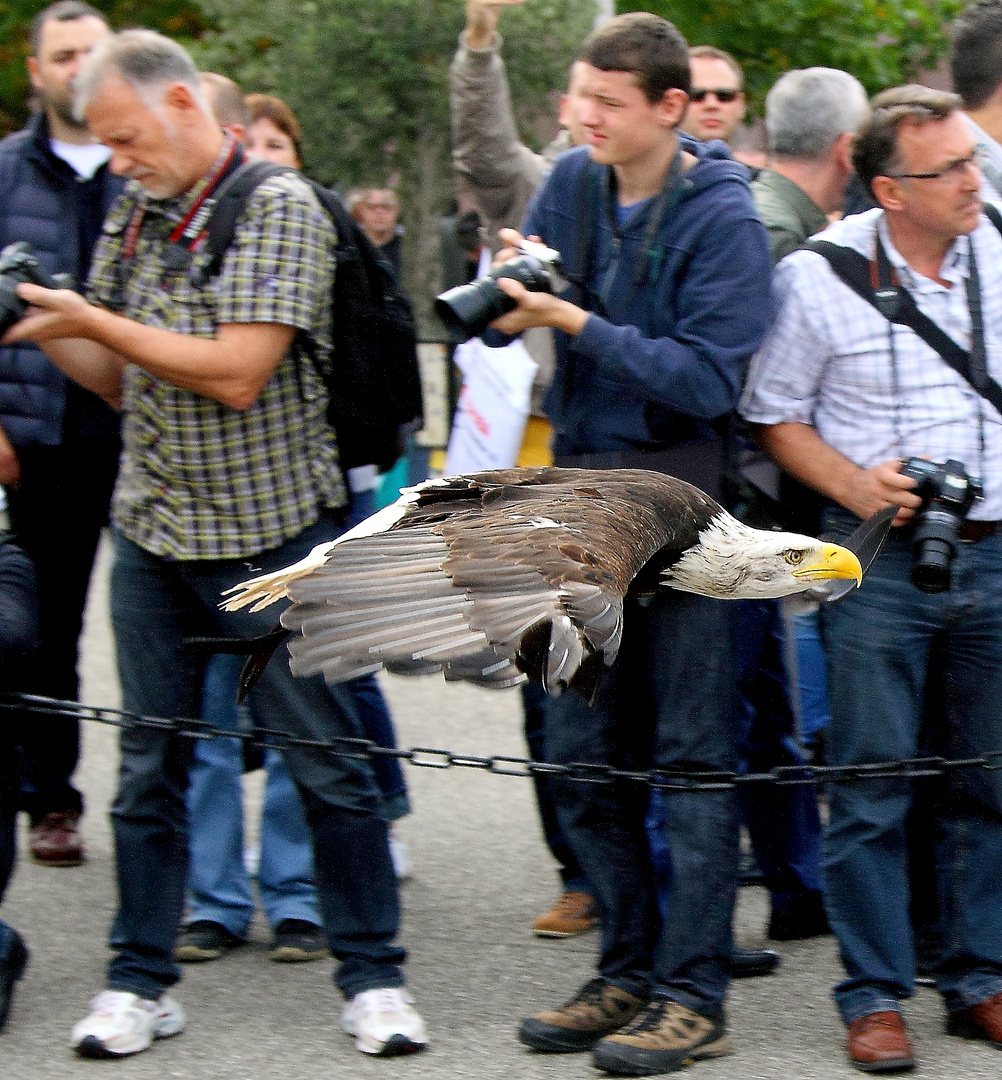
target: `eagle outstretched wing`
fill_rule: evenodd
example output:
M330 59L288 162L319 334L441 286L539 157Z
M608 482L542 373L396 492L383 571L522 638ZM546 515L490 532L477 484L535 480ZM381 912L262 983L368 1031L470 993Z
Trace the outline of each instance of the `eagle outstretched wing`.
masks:
M384 530L345 536L318 554L315 565L283 582L269 574L268 596L288 595L292 601L280 621L294 633L289 645L295 674L322 674L337 682L379 669L405 674L441 670L447 677L498 687L536 677L552 695L571 685L590 700L603 668L615 659L621 639L624 595L645 571L652 577L673 555L697 542L700 530L721 509L703 492L672 477L633 470L610 472L556 469L518 469L454 477L420 486L401 497L402 509ZM232 607L254 601L254 581L238 586Z

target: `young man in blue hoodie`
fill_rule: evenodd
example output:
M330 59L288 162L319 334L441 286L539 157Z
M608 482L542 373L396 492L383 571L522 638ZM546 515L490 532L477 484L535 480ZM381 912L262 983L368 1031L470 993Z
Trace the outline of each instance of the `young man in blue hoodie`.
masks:
M769 250L766 233L754 210L744 168L676 135L687 105L690 74L687 43L671 24L649 13L631 13L609 21L583 44L579 106L589 145L562 156L532 205L522 229L560 251L572 285L562 296L528 292L515 281L500 281L518 307L492 325L508 335L541 325L555 328L558 367L544 407L554 427L556 463L594 467L644 467L680 475L712 491L719 481L723 444L717 429L736 404L747 361L765 334L771 315ZM730 1051L723 1014L738 856L737 810L732 792L671 793L665 825L673 876L664 921L657 911L644 819L650 791L643 784L583 784L561 780L555 783L561 824L597 895L603 932L598 974L563 1007L524 1019L519 1038L533 1049L558 1052L593 1049L595 1064L609 1073L657 1075ZM732 608L710 599L667 593L651 602L632 602L618 663L607 673L594 708L572 693L552 701L546 752L550 761L727 771L735 765L735 678L731 662ZM507 229L501 238L515 247L522 237Z

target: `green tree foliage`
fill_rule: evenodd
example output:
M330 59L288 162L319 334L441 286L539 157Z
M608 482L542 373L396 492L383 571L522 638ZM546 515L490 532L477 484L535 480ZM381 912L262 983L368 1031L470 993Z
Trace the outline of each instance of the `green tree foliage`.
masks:
M196 51L200 65L234 77L246 89L277 93L292 106L304 127L309 172L322 182L350 184L395 173L411 174L418 148L427 141L448 138L447 72L465 16L463 0L357 0L353 3L315 3L308 0L202 0L202 8L217 22L220 30L203 36ZM516 110L531 132L538 117L555 115L553 91L564 84L568 66L594 18L595 0L529 0L525 7L505 12L503 30Z
M28 54L30 25L35 15L49 5L52 0L0 0L0 135L22 126L28 115L29 86L24 61ZM142 26L157 29L170 36L183 41L193 39L210 25L194 0L87 0L91 5L105 14L113 27Z
M200 67L232 76L246 91L272 92L284 98L297 114L304 131L306 172L322 182L347 187L368 182L393 182L401 194L406 228L407 283L428 333L427 315L439 264L439 219L447 209L454 190L449 152L448 70L465 18L465 0L362 0L314 3L309 0L202 0L203 11L218 24L218 31L204 34L195 51ZM568 67L595 17L595 0L528 0L525 6L505 12L503 19L504 51L517 112L526 141L542 143L555 133L556 90L565 84Z
M743 65L753 105L759 105L775 79L787 70L818 65L843 69L855 75L871 93L907 82L923 70L933 68L946 49L948 25L964 5L964 0L751 0L650 0L640 3L618 0L617 11L648 10L671 20L692 44L710 44L729 51Z

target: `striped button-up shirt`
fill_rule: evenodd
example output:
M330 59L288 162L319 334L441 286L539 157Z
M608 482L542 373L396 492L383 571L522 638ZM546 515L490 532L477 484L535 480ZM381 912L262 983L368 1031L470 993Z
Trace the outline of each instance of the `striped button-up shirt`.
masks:
M891 459L925 455L935 461L957 459L984 481L985 497L968 515L973 519L1002 520L1002 416L912 330L889 322L836 277L825 258L815 253L799 250L778 263L773 284L780 311L768 337L753 359L740 410L750 422L768 425L792 421L813 426L823 441L864 469ZM972 245L980 274L988 372L1002 383L1002 235L985 217L970 238L958 237L947 252L940 273L950 288L912 271L891 243L881 210L873 210L833 224L819 237L873 256L877 228L903 286L911 292L920 310L964 348L970 348L970 319L966 287ZM894 333L894 363L889 344Z
M323 507L341 507L347 501L333 432L326 421L327 390L311 363L290 353L280 363L250 409L236 410L127 365L123 381L123 458L112 510L114 524L123 534L154 555L181 560L245 557L278 546L316 521ZM89 282L90 299L133 320L180 334L211 338L223 324L271 323L294 327L312 337L324 362L330 354L329 304L335 237L333 226L303 180L282 174L260 183L249 199L218 276L198 285L189 270L170 269L163 260L168 236L198 195L201 184L181 197L156 200L132 184L110 212L95 252ZM133 257L122 260L124 235L138 200L146 209ZM190 268L196 271L206 255L199 255Z

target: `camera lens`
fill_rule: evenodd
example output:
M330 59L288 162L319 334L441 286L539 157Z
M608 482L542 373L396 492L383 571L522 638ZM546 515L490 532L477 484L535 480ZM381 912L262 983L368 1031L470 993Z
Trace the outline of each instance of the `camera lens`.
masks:
M938 593L949 589L951 576L950 567L956 553L960 520L956 515L931 504L919 520L913 539L914 559L910 577L915 587L926 593Z
M501 277L516 279L530 291L548 293L551 289L549 273L540 261L532 256L522 255L506 261L485 276L467 285L456 287L440 295L435 302L436 313L453 335L461 341L479 335L496 319L515 308L517 303L500 289L496 282Z

